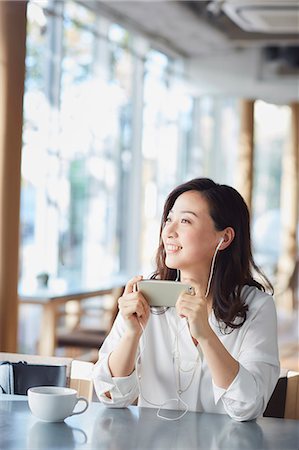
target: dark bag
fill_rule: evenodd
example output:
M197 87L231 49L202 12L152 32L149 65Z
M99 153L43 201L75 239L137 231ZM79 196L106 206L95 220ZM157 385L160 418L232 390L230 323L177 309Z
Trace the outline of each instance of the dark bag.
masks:
M14 394L27 395L27 390L32 387L43 386L59 386L66 387L67 381L66 371L67 367L64 365L49 365L29 364L23 360L17 363L5 362L1 364L9 364L13 367L14 387Z

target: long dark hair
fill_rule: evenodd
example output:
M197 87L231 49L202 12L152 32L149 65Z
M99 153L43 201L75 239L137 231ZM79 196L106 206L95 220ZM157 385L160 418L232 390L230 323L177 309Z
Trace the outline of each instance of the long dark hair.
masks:
M217 231L223 230L227 227L232 227L236 233L232 242L225 250L218 252L211 285L211 290L213 297L213 310L218 321L224 323L226 327L235 328L241 327L245 321L248 307L241 298L241 291L244 285L254 286L263 291L269 290L273 295L273 288L269 280L257 266L253 259L251 245L249 212L246 203L240 194L233 187L218 184L207 178L197 178L176 187L169 195L165 203L161 224L159 245L156 257L157 268L152 277L164 280L176 280L178 270L169 268L165 264L165 252L162 240L162 231L169 213L178 197L186 191L197 191L204 197L208 204L211 218ZM259 275L261 283L254 279L253 270Z

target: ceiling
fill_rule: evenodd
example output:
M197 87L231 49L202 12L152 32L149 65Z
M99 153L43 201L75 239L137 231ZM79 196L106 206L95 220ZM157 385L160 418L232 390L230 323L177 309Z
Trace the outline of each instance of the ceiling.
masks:
M230 49L254 47L279 46L292 46L299 45L299 1L276 0L254 0L248 1L244 0L212 1L176 1L169 0L159 1L99 1L97 3L102 11L117 18L129 28L148 36L154 42L188 58L195 58L213 52L220 52ZM240 28L240 21L236 23L238 16L257 22L268 17L273 26L265 32L249 31ZM285 25L282 33L278 25L278 21ZM256 11L258 11L260 17L257 17ZM265 9L260 9L263 4Z
M147 37L154 47L171 55L184 57L186 72L194 89L200 92L221 93L258 98L283 104L287 102L299 101L299 0L255 0L175 1L171 0L157 1L125 1L103 0L92 1L84 0L92 7L98 9L100 14L105 15L131 31Z

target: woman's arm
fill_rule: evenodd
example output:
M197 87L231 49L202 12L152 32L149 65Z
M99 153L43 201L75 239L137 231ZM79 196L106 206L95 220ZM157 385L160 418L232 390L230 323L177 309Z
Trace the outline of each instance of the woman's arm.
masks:
M136 355L139 342L142 331L140 326L140 333L133 333L127 330L120 340L119 344L115 350L110 354L108 362L109 367L112 377L125 377L130 375L134 371L135 365Z
M127 283L123 296L118 301L120 311L113 326L111 331L100 349L98 362L94 366L93 374L94 384L97 395L101 402L111 407L125 407L132 403L138 395L138 389L136 377L134 373L134 368L139 341L142 333L142 327L145 327L149 317L149 307L143 296L139 293L135 291L135 284L143 277L135 277Z
M251 420L261 415L265 409L279 376L279 365L277 341L277 326L275 306L273 300L266 294L252 292L252 301L256 294L259 301L251 305L246 324L246 333L242 335L242 341L238 356L238 361L232 356L210 326L208 319L207 304L206 300L199 295L180 298L177 307L178 313L187 317L191 334L198 340L210 370L213 382L214 400L216 405L220 398L227 413L236 420Z
M219 388L227 389L231 384L237 375L239 370L239 363L231 355L226 349L218 337L210 327L210 330L204 338L202 336L200 339L200 345L210 370L214 382Z
M136 291L136 283L143 278L140 276L136 276L128 282L125 288L123 296L118 300L120 313L124 320L126 329L118 345L110 355L108 364L112 377L125 377L130 375L134 370L137 350L140 338L142 334L142 327L146 327L150 312L149 306L141 293Z
M235 378L239 370L239 364L226 349L218 337L214 332L209 323L208 316L208 303L206 298L202 295L200 287L191 280L188 280L193 286L195 294L191 295L184 293L179 297L176 307L178 314L187 318L191 334L199 343L210 370L214 383L221 388L227 389Z

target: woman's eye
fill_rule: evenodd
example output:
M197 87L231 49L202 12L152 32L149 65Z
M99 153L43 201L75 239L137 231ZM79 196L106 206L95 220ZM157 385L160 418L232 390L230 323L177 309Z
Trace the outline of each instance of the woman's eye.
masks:
M184 218L180 220L182 221L180 222L185 223L189 223L190 224L191 223L190 220Z
M165 221L165 223L170 222L171 221L170 217L167 217Z

